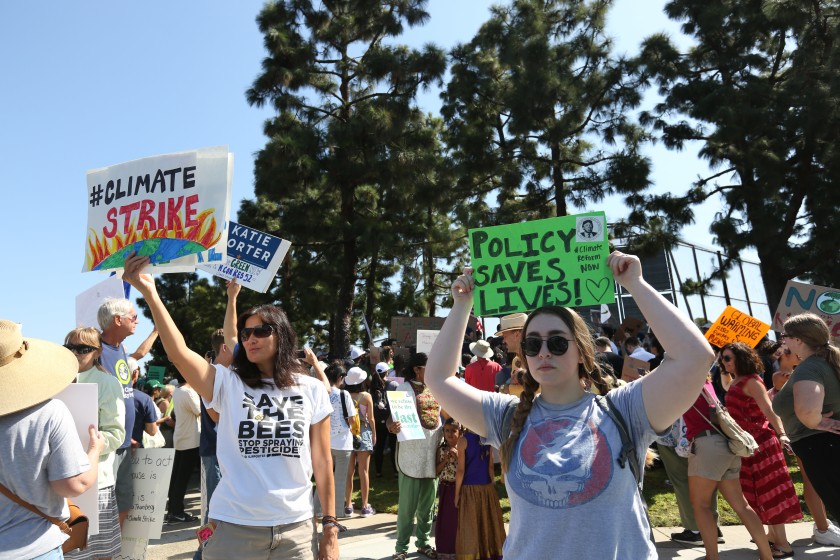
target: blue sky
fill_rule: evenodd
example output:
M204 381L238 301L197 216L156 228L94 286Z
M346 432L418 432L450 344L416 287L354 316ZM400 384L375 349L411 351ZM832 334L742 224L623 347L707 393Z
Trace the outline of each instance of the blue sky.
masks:
M263 3L255 1L106 2L100 1L41 3L7 2L0 24L0 75L4 84L0 91L0 116L4 203L0 212L0 232L6 245L7 271L0 280L0 317L22 322L26 335L60 342L74 325L76 295L104 279L97 273L81 273L87 216L85 200L85 172L92 169L152 155L226 144L235 155L232 203L233 219L241 199L253 197L253 154L265 145L261 127L269 112L248 106L244 93L258 73L264 53L255 18ZM486 0L429 0L430 23L405 34L403 42L414 45L432 42L446 48L469 40L489 13ZM662 29L676 34L677 27L662 14L662 1L617 0L608 27L620 52L634 52L643 36ZM683 190L705 167L696 160L696 149L677 154L653 147L654 180L659 190ZM711 215L720 209L712 202L698 218L698 225L686 231L686 236L703 245L712 245L707 229ZM135 339L127 344L139 344L152 325L142 318ZM432 112L440 105L434 92L420 100ZM620 216L622 210L606 208L608 216ZM708 314L716 318L722 304Z

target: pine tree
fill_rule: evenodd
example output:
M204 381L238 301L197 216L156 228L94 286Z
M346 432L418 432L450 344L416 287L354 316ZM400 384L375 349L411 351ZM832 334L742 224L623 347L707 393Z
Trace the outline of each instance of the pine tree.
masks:
M341 0L317 3L301 0L269 2L257 18L268 55L247 97L251 105L269 105L278 113L264 125L268 143L257 155L255 174L255 194L276 203L283 237L293 242L292 261L281 284L279 301L299 320L319 324L328 333L330 350L335 355L344 355L351 342L356 291L360 281L374 285L393 274L393 261L386 256L404 228L405 209L417 206L415 179L429 173L429 150L435 149L434 135L414 100L419 90L440 82L446 63L444 53L430 45L418 50L392 44L406 26L420 25L428 19L424 0Z
M629 112L640 104L640 95L628 62L611 54L611 43L604 33L605 19L612 2L575 0L514 0L509 6L493 6L492 15L469 43L456 47L452 53L452 76L444 94L443 114L448 130L447 140L456 163L461 191L474 199L484 224L507 223L572 213L572 209L592 208L611 194L625 195L632 204L648 186L649 162L638 152L647 135L629 118ZM488 194L496 197L494 208Z
M647 214L635 214L636 224L654 214L669 232L694 219L692 206L718 197L723 205L709 229L732 260L750 246L758 252L763 281L771 310L777 306L787 280L800 277L829 285L836 284L836 265L840 252L836 233L840 224L840 201L837 196L837 179L840 175L840 159L834 137L840 115L840 63L840 5L837 1L763 0L672 0L664 8L671 19L682 22L682 31L696 43L683 53L664 35L655 35L645 40L639 63L657 85L664 101L644 116L644 121L660 132L666 147L679 150L698 143L701 155L713 170L684 192L653 197L647 201ZM731 260L715 276L724 274Z

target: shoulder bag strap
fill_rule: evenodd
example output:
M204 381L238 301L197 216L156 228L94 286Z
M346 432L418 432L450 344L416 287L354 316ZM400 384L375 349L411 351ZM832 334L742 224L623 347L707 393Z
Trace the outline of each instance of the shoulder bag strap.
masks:
M643 494L643 479L634 443L630 437L626 423L621 413L609 397L596 395L595 399L600 408L610 417L617 426L621 440L622 445L622 449L617 460L622 470L629 461L631 471L636 482L637 489L649 526L649 539L653 542L655 541L647 504Z
M5 496L19 505L39 515L58 527L63 533L68 533L70 530L66 523L56 518L47 515L31 504L24 501L5 486L0 483L0 493L4 494Z
M345 397L346 391L342 390L340 392L340 397L343 413L344 418L346 423L347 423L348 427L352 427L349 420L348 410L347 410Z

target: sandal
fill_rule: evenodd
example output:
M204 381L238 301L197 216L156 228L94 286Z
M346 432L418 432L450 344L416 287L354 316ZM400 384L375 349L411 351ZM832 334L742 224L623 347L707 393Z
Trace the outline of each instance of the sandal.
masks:
M772 552L773 558L790 558L794 557L794 550L792 549L789 551L785 551L775 546L771 546L771 550Z
M404 552L398 552L392 555L392 560L407 560L407 554Z
M431 559L437 559L438 557L437 552L432 546L428 545L417 549L417 552Z

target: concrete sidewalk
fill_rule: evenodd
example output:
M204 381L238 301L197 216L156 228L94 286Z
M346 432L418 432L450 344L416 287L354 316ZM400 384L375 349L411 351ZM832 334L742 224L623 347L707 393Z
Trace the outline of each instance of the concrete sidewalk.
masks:
M339 543L341 560L371 560L390 559L394 551L396 536L396 515L379 513L369 518L354 517L340 521L349 528L347 532L341 533ZM146 560L190 560L196 549L195 531L200 524L196 522L164 525L162 539L149 544ZM814 560L822 559L840 560L840 548L815 545L811 538L813 523L787 524L787 533L795 552L795 558ZM750 542L750 536L743 526L721 527L726 543L718 546L723 560L754 560L758 557L755 545ZM654 528L654 534L660 560L687 559L704 559L704 550L702 546L694 548L670 541L670 534L682 528ZM198 494L189 494L185 503L189 512L198 516ZM414 551L414 542L412 538L409 558L426 559ZM559 554L556 559L563 559Z

